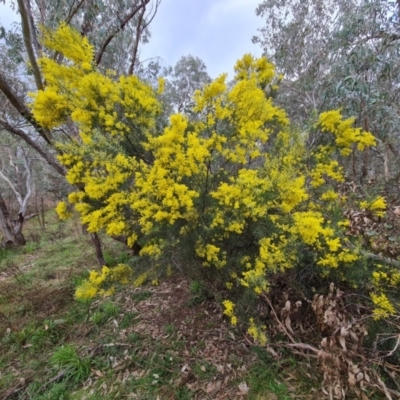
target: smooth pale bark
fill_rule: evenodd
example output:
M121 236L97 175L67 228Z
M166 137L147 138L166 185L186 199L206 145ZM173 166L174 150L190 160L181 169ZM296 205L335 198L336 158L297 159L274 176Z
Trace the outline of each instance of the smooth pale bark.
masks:
M29 200L32 194L32 185L33 185L31 172L28 160L24 150L21 148L21 152L23 164L23 171L20 170L19 166L15 163L10 150L9 157L9 165L15 172L15 176L20 180L19 185L20 189L25 185L25 193L22 193L12 181L0 169L0 178L6 182L13 192L19 207L18 214L15 219L11 219L3 198L1 198L0 203L1 213L3 214L1 227L3 235L5 238L7 246L12 245L20 246L27 244L22 232Z
M2 240L2 246L7 247L22 246L26 244L26 241L22 233L23 224L25 219L21 213L16 220L11 220L11 219L5 202L0 192L0 230L3 237Z

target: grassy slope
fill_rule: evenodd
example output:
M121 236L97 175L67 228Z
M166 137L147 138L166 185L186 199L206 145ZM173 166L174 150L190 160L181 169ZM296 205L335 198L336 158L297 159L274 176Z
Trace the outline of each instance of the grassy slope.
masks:
M268 351L252 346L248 339L229 327L222 315L218 304L202 297L197 285L191 285L184 280L177 284L177 277L156 287L124 288L111 298L97 300L88 304L77 303L73 298L74 286L87 276L87 270L96 266L89 236L83 235L77 222L60 223L52 212L47 215L49 222L43 231L36 220L30 221L26 229L28 245L20 250L1 250L0 257L0 399L71 399L82 400L135 398L140 399L261 399L321 398L319 391L312 389L315 377L312 366L288 358L273 359ZM114 264L127 258L125 251L117 243L104 240L105 254L110 264Z

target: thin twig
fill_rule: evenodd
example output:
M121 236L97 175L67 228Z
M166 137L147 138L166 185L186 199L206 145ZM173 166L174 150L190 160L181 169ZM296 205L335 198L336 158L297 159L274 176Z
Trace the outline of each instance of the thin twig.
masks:
M14 387L7 392L5 393L4 397L1 398L1 400L7 400L13 397L19 392L25 388L26 388L29 383L30 383L31 379L27 380L24 381L19 383L19 384Z
M104 53L106 49L109 44L120 31L124 29L126 25L137 13L140 9L144 7L148 4L150 0L143 0L140 4L132 9L130 13L129 13L123 18L121 18L120 25L113 31L112 31L104 41L100 48L95 57L95 65L99 65L102 59Z
M292 343L297 344L293 337L290 334L280 320L277 315L274 308L271 303L267 296L263 295L262 294L262 298L267 301L267 302L271 308L271 310L276 320L283 330L284 332L288 337L291 341Z
M53 383L57 382L63 379L67 373L67 369L60 371L58 374L48 381L41 386L39 390L39 393L43 391L45 388Z

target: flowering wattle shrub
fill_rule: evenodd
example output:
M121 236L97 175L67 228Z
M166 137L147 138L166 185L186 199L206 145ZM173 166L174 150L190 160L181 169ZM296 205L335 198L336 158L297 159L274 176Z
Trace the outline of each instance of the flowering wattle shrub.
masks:
M74 121L80 133L64 143L58 143L59 159L68 170L67 181L77 189L68 196L89 232L103 231L112 236L124 236L129 247L139 242L142 259L152 259L150 275L154 278L171 267L168 257L181 258L182 269L188 274L200 271L215 289L224 294L224 313L235 326L238 322L235 299L246 291L258 296L268 292L272 276L300 266L306 253L308 262L316 266L323 277L333 272L346 281L348 272L360 258L357 245L346 236L347 221L340 212L346 200L338 191L344 181L343 162L352 151L361 151L376 144L372 134L353 127L354 119L344 119L339 109L320 114L313 129L323 135L323 143L311 150L306 148L307 133L296 131L291 125L284 110L274 105L271 93L276 89L281 77L277 76L273 65L264 58L256 59L247 54L235 65L235 81L228 86L225 74L194 94L194 121L181 114L172 115L168 126L161 130L157 121L161 108L156 96L162 91L163 81L157 91L133 76L116 78L110 70L103 75L91 63L93 52L89 44L68 27L63 26L57 31L46 35L46 45L51 49L61 52L69 62L62 66L50 59L42 59L41 65L47 84L46 89L33 95L32 110L37 120L48 129ZM76 297L85 298L101 293L103 283L117 281L118 272L103 269L101 273L92 273L88 281L77 289ZM385 287L377 286L377 291L370 296L376 307L376 316L395 312L395 306L386 298ZM260 344L266 341L265 327L258 325L254 314L248 322L248 331ZM385 199L377 199L370 205L362 203L360 207L369 207L377 213L385 212ZM60 217L67 217L69 213L67 205L62 202L57 208ZM73 37L74 47L65 52L59 44Z

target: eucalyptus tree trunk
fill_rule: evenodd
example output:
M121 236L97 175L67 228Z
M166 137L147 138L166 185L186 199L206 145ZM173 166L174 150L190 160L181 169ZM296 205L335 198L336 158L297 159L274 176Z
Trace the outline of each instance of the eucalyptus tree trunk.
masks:
M26 244L26 241L22 232L23 226L25 219L24 215L19 209L18 217L15 219L11 219L5 202L0 192L0 231L2 235L2 239L1 243L2 247L7 247L22 246Z

